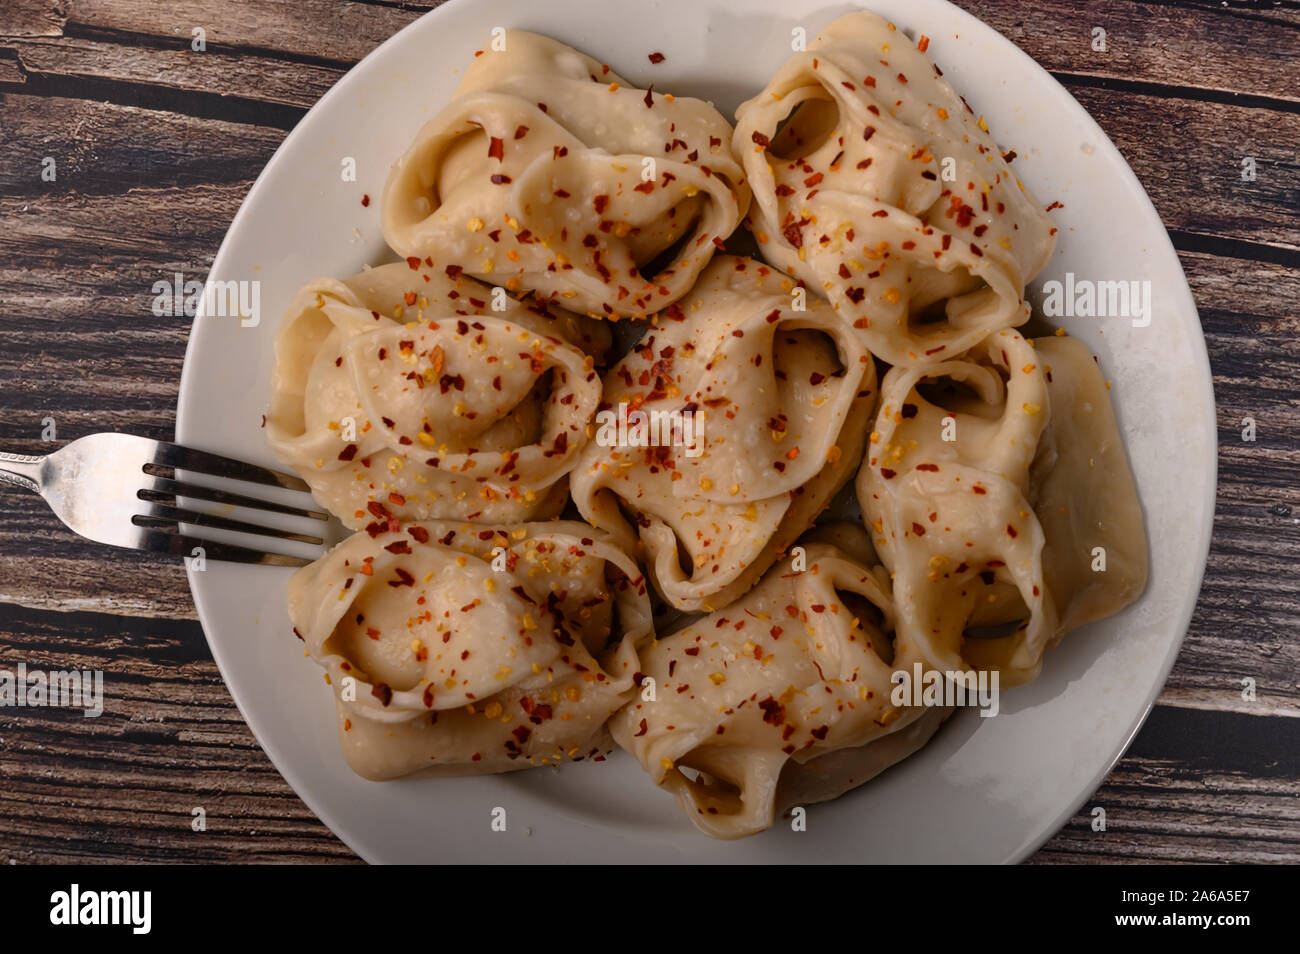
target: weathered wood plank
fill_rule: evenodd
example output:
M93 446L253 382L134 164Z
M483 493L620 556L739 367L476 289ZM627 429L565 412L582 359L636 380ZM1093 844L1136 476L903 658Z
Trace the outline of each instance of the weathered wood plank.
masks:
M238 182L250 184L285 136L282 131L251 124L229 122L75 98L34 96L21 92L2 92L0 102L5 118L5 136L0 137L0 195L36 199L59 192L126 193L134 189ZM98 225L92 238L95 243L107 239L114 248L130 249L136 236L122 230L128 214L138 217L130 226L144 228L147 235L156 234L155 219L175 224L175 205L180 201L189 217L200 211L201 191L192 199L182 195L148 213L142 205L133 211L123 210ZM89 266L95 258L64 258L69 276L76 278L78 261ZM55 182L41 179L45 156L55 159ZM46 249L44 255L57 255L57 249Z
M1221 5L1134 2L1025 4L1019 0L957 0L958 4L1010 39L1048 70L1060 74L1147 82L1190 89L1248 93L1268 96L1300 106L1300 82L1277 64L1300 57L1300 18L1293 9L1276 18L1254 17ZM1105 30L1105 50L1094 50L1095 29Z
M42 80L106 80L136 84L172 91L194 92L309 108L346 72L343 67L297 63L245 53L234 54L217 50L195 52L186 47L176 49L139 47L124 43L69 37L3 41L3 48L8 48L19 59L24 79L34 84Z
M0 607L0 665L11 670L21 661L40 669L96 669L104 671L104 715L90 720L68 710L0 709L0 774L6 781L0 796L0 861L45 862L161 861L165 860L278 862L354 858L298 800L258 746L228 694L196 623L107 617L83 613L55 614ZM208 832L191 831L192 808L205 808Z
M1030 860L1034 863L1113 863L1119 861L1222 863L1295 863L1300 856L1300 720L1199 712L1157 706L1122 760L1076 816ZM1105 809L1106 832L1092 829L1094 807Z
M1114 2L1099 8L1066 4L1036 4L1028 17L1025 5L1015 0L966 0L963 6L1011 39L1048 69L1059 73L1139 81L1206 90L1267 95L1287 103L1300 104L1300 89L1288 71L1276 69L1276 64L1299 54L1295 18L1242 16L1240 11L1209 6ZM179 44L188 44L193 27L204 26L211 44L264 49L317 61L355 62L380 42L436 4L408 4L407 8L316 0L248 0L236 6L213 0L179 0L160 10L148 0L69 0L68 28L140 33ZM1093 30L1106 30L1106 50L1093 50ZM942 30L930 30L941 52ZM1211 42L1216 55L1204 55Z
M66 18L66 4L58 0L7 0L0 8L0 37L61 36Z
M16 51L11 50L0 47L0 86L20 86L26 82L27 77L18 59Z
M1300 115L1214 103L1131 94L1118 95L1105 90L1077 87L1070 90L1117 146L1152 199L1166 227L1300 249L1300 220L1294 212L1300 205L1300 158L1295 145L1300 141ZM1255 158L1256 179L1248 182L1242 180L1242 158Z
M89 28L127 34L139 34L173 42L179 48L189 48L194 28L203 28L209 48L240 48L272 51L316 62L353 63L420 15L423 11L332 0L244 0L236 5L219 0L173 0L162 7L150 0L68 0L68 30Z
M1211 359L1220 428L1218 503L1209 563L1190 631L1161 698L1163 704L1300 715L1300 646L1294 636L1300 629L1300 577L1280 570L1300 565L1300 405L1296 400L1296 382L1300 377L1300 278L1295 270L1276 265L1223 259L1203 254L1184 254L1180 257L1197 302ZM1241 696L1245 676L1257 680L1257 701L1247 702ZM1256 442L1241 440L1244 417L1256 419Z

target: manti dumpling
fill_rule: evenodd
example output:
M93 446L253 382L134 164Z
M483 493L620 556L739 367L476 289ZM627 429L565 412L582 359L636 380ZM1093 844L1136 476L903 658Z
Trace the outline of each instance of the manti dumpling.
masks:
M1051 337L1027 340L1010 328L994 334L963 356L928 368L894 368L884 378L879 412L856 489L877 550L893 577L899 639L916 644L927 665L943 671L998 670L1003 688L1033 680L1040 671L1043 653L1070 629L1115 613L1138 596L1146 584L1147 554L1140 504L1102 376L1087 348L1075 338Z
M702 269L739 223L750 203L750 192L731 147L732 127L709 103L636 88L601 63L553 39L510 30L503 35L504 49L484 49L475 55L452 103L423 127L390 174L381 202L384 238L398 253L462 267L470 274L601 317L643 316L660 310L685 295Z
M1048 215L1020 183L979 117L908 38L874 13L856 12L837 19L779 70L765 89L738 109L734 148L744 164L755 199L750 219L765 258L827 296L854 323L872 352L894 366L930 362L960 354L993 330L1020 324L1030 316L1022 297L1025 285L1048 261L1055 239Z
M752 591L738 601L659 640L642 652L639 695L610 722L615 741L637 759L655 782L672 793L687 816L704 832L718 838L740 838L770 827L778 813L790 806L835 798L922 747L951 709L892 705L892 674L899 669L910 671L920 657L891 636L894 620L888 577L879 566L867 567L827 543L807 543L804 569L796 569L792 558L773 568Z
M645 584L636 565L601 533L581 524L555 521L497 528L449 522L419 522L372 536L359 532L290 578L288 608L295 630L335 691L342 749L353 770L378 781L410 775L455 775L499 772L603 756L610 749L604 723L632 696L638 646L653 634Z
M344 281L318 279L299 291L279 332L266 432L273 450L308 482L318 500L353 530L391 520L450 519L513 522L556 515L565 503L566 476L587 439L587 428L600 400L600 380L594 361L610 344L607 326L530 300L521 302L459 274L412 260L371 269Z
M584 519L608 531L630 552L643 553L652 580L667 602L691 612L719 609L748 589L808 526L853 474L863 453L866 421L875 405L876 378L873 360L847 321L824 302L810 295L805 310L795 310L795 285L788 276L753 260L726 256L715 259L686 301L663 312L635 348L605 376L603 409L597 413L597 429L570 478L572 496ZM614 416L634 423L637 413L650 424L644 441L629 427L626 438L609 423ZM681 418L681 438L653 424ZM686 434L688 417L696 431Z

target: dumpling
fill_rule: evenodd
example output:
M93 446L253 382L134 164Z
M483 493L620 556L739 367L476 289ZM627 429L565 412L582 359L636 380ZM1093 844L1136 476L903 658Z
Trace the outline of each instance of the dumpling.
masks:
M771 570L753 590L737 602L660 639L641 653L640 694L610 722L617 744L631 753L656 783L676 796L679 806L701 831L719 838L740 838L770 827L779 811L792 805L834 798L923 746L949 711L892 704L894 671L910 671L921 657L890 635L895 621L888 578L880 567L868 568L825 543L808 543L803 570L791 558Z
M457 265L472 275L600 317L642 316L661 310L686 294L717 248L737 227L751 200L740 165L731 152L732 126L707 102L634 88L604 65L550 38L511 30L503 35L504 50L481 50L466 71L455 100L424 126L391 172L382 199L382 224L387 242L402 255L432 258L438 266Z
M1147 557L1140 503L1100 372L1083 344L1068 338L1025 339L1013 329L995 333L963 357L926 368L895 368L885 376L875 430L856 486L879 555L892 573L900 639L916 643L928 666L944 671L997 670L1004 688L1036 678L1044 654L1067 630L1118 611L1138 596L1146 583Z
M837 19L781 68L761 93L738 108L734 148L744 164L756 200L750 218L765 258L828 297L854 324L873 353L893 365L932 362L960 354L993 330L1020 324L1030 316L1022 291L1051 255L1055 231L1046 213L1023 187L987 131L985 124L908 38L875 14L859 11Z
M1143 593L1148 573L1148 556L1141 505L1105 381L1088 348L1076 338L1062 336L1035 339L1036 351L1045 371L1051 416L1030 473L1030 498L1044 531L1043 572L1058 613L1062 633L1116 613Z
M863 451L865 423L875 405L875 365L848 323L824 302L811 297L802 311L794 307L802 293L787 276L755 261L728 256L714 260L686 301L665 311L634 349L605 376L603 408L596 415L596 428L569 480L574 500L584 519L608 531L630 552L643 552L652 580L665 599L680 610L718 610L743 593L811 523L854 472ZM669 434L664 427L676 419L681 427Z
M609 346L608 329L601 324L532 302L522 303L470 279L413 261L381 266L344 281L320 279L300 290L279 332L266 432L273 450L308 482L318 500L353 530L378 520L459 519L506 522L553 516L563 507L566 476L587 440L587 428L600 400L600 381L593 359Z
M448 522L420 522L395 530L356 534L290 578L288 606L295 630L335 691L342 750L351 767L366 779L492 773L603 756L609 747L604 723L632 696L638 646L653 634L645 584L635 564L601 534L581 524L558 521L499 528Z

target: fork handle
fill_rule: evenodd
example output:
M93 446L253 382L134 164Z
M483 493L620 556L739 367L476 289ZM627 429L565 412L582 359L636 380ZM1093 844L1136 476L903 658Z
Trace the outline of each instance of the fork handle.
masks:
M40 456L18 455L0 452L0 483L7 483L40 494L40 469L46 457Z

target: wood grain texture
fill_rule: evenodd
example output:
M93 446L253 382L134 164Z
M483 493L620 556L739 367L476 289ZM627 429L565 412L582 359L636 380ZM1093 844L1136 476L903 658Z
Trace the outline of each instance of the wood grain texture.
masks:
M1269 719L1157 707L1124 757L1081 811L1030 860L1034 863L1111 863L1134 860L1187 863L1293 863L1300 854L1300 719ZM1105 809L1106 831L1093 830L1095 807Z
M1300 721L1300 492L1300 110L1300 7L1201 2L1025 3L1014 0L961 1L1054 73L1101 124L1142 181L1173 238L1200 310L1214 375L1220 433L1218 510L1206 579L1184 648L1148 725L1089 804L1033 859L1039 863L1132 860L1299 861ZM357 60L434 3L226 0L5 0L0 6L0 118L0 448L39 453L42 420L54 417L61 441L106 428L170 438L188 323L151 314L152 283L177 271L201 278L257 172L308 107ZM272 767L240 718L206 650L180 566L149 555L106 551L63 530L37 498L0 488L0 665L104 668L111 711L98 721L49 710L0 711L0 861L347 860L353 857L306 809ZM207 809L209 832L190 832L190 809ZM1108 831L1091 830L1092 805L1107 808ZM41 181L41 162L48 155L57 161L57 181ZM1092 28L1107 31L1107 52L1091 50ZM207 51L189 49L195 26L206 30ZM1256 159L1256 180L1240 180L1244 156ZM1256 420L1257 441L1240 439L1245 417ZM1244 677L1257 683L1253 702L1241 696ZM934 31L934 52L942 62L943 37Z
M13 671L20 661L32 668L103 670L104 714L94 719L63 709L0 709L0 862L188 861L268 862L317 861L355 857L300 802L267 759L231 701L196 622L120 618L86 613L38 613L0 604L0 667ZM207 832L192 831L193 808L205 809Z

